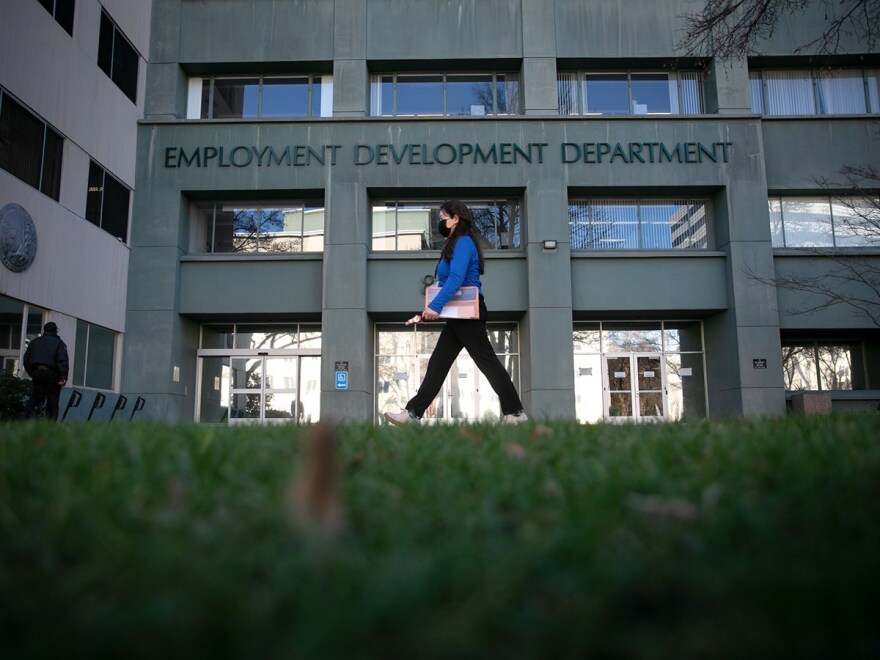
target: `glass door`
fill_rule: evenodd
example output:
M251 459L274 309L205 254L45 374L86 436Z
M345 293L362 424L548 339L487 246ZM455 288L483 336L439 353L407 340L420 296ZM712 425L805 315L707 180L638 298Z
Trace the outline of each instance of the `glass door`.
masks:
M605 420L613 422L642 421L657 421L665 419L665 395L661 356L657 354L618 354L604 356L605 402Z
M276 357L255 356L251 357L232 357L230 362L229 379L230 395L229 424L262 423L301 423L303 419L303 405L297 390L299 358L294 356Z

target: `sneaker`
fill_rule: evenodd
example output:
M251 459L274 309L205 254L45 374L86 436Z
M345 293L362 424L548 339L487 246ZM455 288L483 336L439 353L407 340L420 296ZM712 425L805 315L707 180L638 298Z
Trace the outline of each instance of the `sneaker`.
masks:
M394 413L388 412L384 413L385 420L394 425L402 425L414 422L418 422L421 420L410 411L405 409L398 413Z
M519 412L511 414L504 415L502 419L502 423L507 424L521 424L527 422L529 418L524 411L519 411Z

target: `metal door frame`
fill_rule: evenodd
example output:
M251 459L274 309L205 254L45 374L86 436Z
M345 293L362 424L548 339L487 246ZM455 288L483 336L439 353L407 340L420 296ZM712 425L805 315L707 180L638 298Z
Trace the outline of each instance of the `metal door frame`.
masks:
M667 389L666 368L664 354L660 352L617 352L601 354L602 362L603 394L603 421L614 423L667 421L668 417ZM637 374L638 360L641 357L653 358L658 360L660 372L660 392L662 397L663 411L661 416L642 416L640 412L638 383ZM608 359L628 358L630 366L630 398L633 414L629 416L611 416L609 413L611 402L610 377L608 365ZM644 390L648 392L654 392L658 390Z

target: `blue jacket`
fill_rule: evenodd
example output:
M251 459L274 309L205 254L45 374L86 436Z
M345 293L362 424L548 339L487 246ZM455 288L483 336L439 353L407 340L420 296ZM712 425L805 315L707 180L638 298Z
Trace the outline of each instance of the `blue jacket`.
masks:
M439 314L443 307L458 290L462 286L478 286L482 295L479 268L479 256L475 244L470 236L463 236L457 239L450 262L441 258L437 269L438 283L441 289L428 307Z

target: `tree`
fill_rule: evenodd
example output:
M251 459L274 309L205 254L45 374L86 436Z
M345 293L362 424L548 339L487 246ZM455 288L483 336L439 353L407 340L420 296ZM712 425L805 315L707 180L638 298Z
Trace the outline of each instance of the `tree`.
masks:
M689 55L710 56L723 60L745 56L756 51L758 43L773 36L781 17L802 14L814 8L824 10L825 23L821 33L809 42L799 45L795 53L810 51L819 55L830 55L839 52L843 38L853 37L872 51L880 39L880 0L709 0L702 10L684 15L685 34L678 46Z

